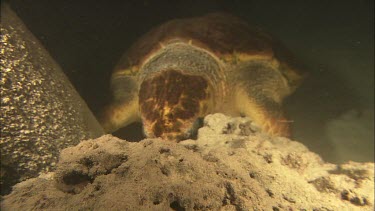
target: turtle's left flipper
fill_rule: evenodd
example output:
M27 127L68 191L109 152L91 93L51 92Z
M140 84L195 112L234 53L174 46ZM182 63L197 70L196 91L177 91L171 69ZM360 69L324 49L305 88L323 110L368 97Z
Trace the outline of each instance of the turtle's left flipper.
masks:
M109 105L105 107L105 108L101 114L99 120L102 126L107 133L113 132L120 128L124 127L132 123L140 120L138 100L138 86L134 76L130 76L126 75L121 76L117 75L111 82L111 87L113 95L113 99Z
M237 83L235 86L235 104L238 111L243 115L248 116L266 132L273 135L280 136L290 136L289 123L284 117L281 107L282 107L282 101L284 97L290 94L290 90L286 80L281 73L277 70L278 65L269 61L264 61L261 60L257 61L249 61L243 64L240 64L236 69L238 72L235 77L240 77L240 80L236 79Z

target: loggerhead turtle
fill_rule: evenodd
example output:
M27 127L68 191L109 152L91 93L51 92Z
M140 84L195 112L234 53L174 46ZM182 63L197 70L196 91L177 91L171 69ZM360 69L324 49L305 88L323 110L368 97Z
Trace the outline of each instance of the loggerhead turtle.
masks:
M289 126L284 117L281 107L283 99L294 91L302 79L303 75L291 54L277 41L256 27L252 27L240 19L229 14L215 13L199 17L173 20L165 23L153 29L138 40L124 55L114 70L111 80L111 88L113 96L113 102L104 110L101 120L102 125L107 132L112 132L135 121L142 121L144 133L148 137L160 137L172 140L180 140L190 137L197 129L199 120L207 114L219 112L229 115L236 116L241 115L248 116L265 131L273 135L284 136L289 136Z

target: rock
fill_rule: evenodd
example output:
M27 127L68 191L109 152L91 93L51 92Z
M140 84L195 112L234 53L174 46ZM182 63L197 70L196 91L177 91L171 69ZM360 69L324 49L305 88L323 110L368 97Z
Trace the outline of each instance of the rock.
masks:
M187 140L177 143L167 141L160 139L145 139L138 143L124 141L110 135L106 135L94 140L85 141L74 147L67 148L62 151L56 171L51 175L28 180L16 185L12 193L4 197L2 210L53 210L58 209L95 210L374 210L374 203L374 163L357 163L351 162L341 165L325 163L319 156L311 152L300 143L281 137L271 137L258 131L253 132L249 135L242 134L241 129L251 130L251 120L246 118L230 118L221 114L206 116L204 126L198 131L198 140ZM227 125L231 125L229 130Z
M9 193L11 185L31 177L36 177L41 172L49 172L56 163L60 149L78 144L81 140L98 137L104 133L102 129L91 112L62 71L43 47L7 5L1 3L1 35L0 39L1 47L1 71L1 114L0 118L1 126L1 138L0 142L1 152L1 194Z

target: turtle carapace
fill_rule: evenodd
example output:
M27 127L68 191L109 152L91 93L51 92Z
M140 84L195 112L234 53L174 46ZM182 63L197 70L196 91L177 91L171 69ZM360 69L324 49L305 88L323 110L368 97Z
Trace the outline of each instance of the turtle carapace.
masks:
M251 26L240 19L229 14L215 13L200 17L174 20L165 23L153 29L142 37L128 49L114 70L111 80L111 86L113 97L112 103L106 107L101 120L103 126L107 132L112 132L135 121L142 121L146 137L160 137L171 140L179 140L188 138L197 130L198 120L208 114L218 112L234 116L242 115L248 116L266 132L273 135L284 136L289 136L289 125L284 116L281 108L283 99L294 91L303 77L300 69L291 54L276 40L256 27Z

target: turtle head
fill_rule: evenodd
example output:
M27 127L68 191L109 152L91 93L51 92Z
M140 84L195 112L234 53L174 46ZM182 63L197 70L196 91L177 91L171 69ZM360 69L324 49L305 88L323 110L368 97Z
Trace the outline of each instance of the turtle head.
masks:
M143 124L144 132L147 137L160 137L164 139L177 141L189 138L196 133L199 126L200 119L209 113L212 101L212 95L210 92L210 86L208 82L204 77L195 75L189 75L173 69L161 72L157 75L145 79L141 84L139 94L139 99L140 111Z

